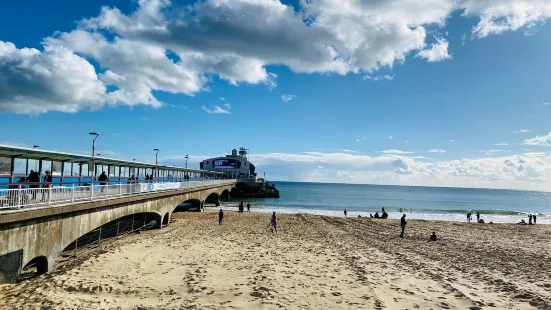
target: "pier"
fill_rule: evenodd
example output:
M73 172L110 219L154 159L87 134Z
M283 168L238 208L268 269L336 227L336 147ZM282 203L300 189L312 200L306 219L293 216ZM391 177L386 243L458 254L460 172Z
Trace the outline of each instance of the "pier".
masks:
M90 233L99 231L96 242L101 243L102 227L111 226L110 235L119 235L123 232L134 231L147 226L161 228L169 224L172 213L183 203L200 212L206 203L218 204L221 199L229 199L231 191L237 180L225 178L224 173L105 158L93 158L83 155L5 146L0 146L0 205L0 283L15 282L20 278L21 270L32 264L38 273L45 273L53 267L60 254L65 251L78 250L80 237L90 238ZM26 182L32 170L40 176L39 182ZM107 177L100 181L98 176L104 170ZM131 228L121 230L126 224ZM53 177L49 181L46 172Z

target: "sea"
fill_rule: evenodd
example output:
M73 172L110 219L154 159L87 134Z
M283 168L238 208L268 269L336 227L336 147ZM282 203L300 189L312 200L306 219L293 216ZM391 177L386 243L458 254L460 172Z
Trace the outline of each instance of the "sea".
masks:
M465 222L467 218L467 213L471 212L474 220L476 220L476 212L480 212L481 217L485 222L504 223L516 223L523 219L527 222L529 214L537 214L537 224L551 224L551 193L545 192L489 189L455 188L348 184L311 183L293 182L269 182L274 184L280 192L280 199L268 198L234 199L222 205L224 209L235 209L240 201L251 204L251 211L261 212L294 213L305 213L334 216L344 216L344 209L348 211L348 217L368 217L378 211L380 215L383 207L391 218L399 219L404 212L409 219L435 220Z

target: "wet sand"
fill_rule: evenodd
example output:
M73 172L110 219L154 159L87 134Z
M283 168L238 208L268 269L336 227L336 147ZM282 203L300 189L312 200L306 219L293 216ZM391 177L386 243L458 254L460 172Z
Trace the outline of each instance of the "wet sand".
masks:
M126 236L105 244L91 255L63 264L48 274L14 285L0 285L0 309L353 309L551 309L551 225L526 226L503 224L474 224L446 222L409 221L405 239L399 239L399 221L362 218L343 218L309 215L279 215L278 234L272 234L266 227L269 221L268 214L226 212L224 224L218 227L216 212L175 213L169 227ZM437 243L427 241L431 231L436 231L440 239Z

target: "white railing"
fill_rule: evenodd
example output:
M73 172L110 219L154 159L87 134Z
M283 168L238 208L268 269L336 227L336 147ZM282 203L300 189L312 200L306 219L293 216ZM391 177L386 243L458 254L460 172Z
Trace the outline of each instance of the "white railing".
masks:
M67 186L54 186L38 188L30 188L0 189L0 210L5 209L19 209L24 207L45 206L64 204L74 202L103 200L112 198L163 191L168 191L179 190L218 185L235 183L235 180L202 179L204 180L191 180L183 182L149 183L115 184L105 185Z

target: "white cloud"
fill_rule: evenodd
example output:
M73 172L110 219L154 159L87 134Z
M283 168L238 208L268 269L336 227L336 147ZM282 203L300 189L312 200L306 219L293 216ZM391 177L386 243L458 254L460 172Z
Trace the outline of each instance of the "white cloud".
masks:
M531 132L531 129L522 129L520 130L513 131L511 132L516 134L519 133L527 133Z
M509 144L507 143L499 143L495 144L492 145L496 146L509 146Z
M450 143L452 143L456 140L449 140Z
M406 144L410 142L408 140L404 140L404 141Z
M213 109L210 109L205 106L202 106L202 108L206 113L211 114L231 114L231 112L227 109L225 109L217 105L215 105Z
M551 146L551 132L547 135L541 136L537 136L533 138L527 139L524 142L524 144L528 145L539 146Z
M318 166L319 169L324 169L324 167L322 166Z
M295 98L295 95L282 95L281 98L284 102L286 102L290 101Z
M393 136L385 136L384 139L393 140Z
M362 137L358 139L356 139L356 142L361 142L367 139L367 137Z
M222 101L226 101L227 100L223 97L221 96L218 98Z
M228 109L231 109L231 104L227 103L224 103L223 106Z
M497 153L510 152L506 150L497 149L495 150L480 150L479 152L485 153L485 155L489 156L494 154Z
M436 62L444 60L451 59L452 57L448 51L448 47L449 43L446 39L440 38L436 38L437 42L432 44L428 49L421 50L417 55L417 57L423 58L430 62Z
M347 149L343 149L342 151L341 149L341 152L350 153L357 153L357 151Z
M271 89L277 86L276 75L266 70L271 65L285 66L295 73L360 74L390 81L392 75L376 75L378 69L390 69L397 64L403 64L409 55L418 55L431 62L450 58L447 39L439 38L433 45L427 45L427 28L436 25L443 28L453 12L462 12L463 17L474 19L477 23L472 31L474 37L482 37L507 31L534 27L551 17L551 3L547 0L435 0L418 1L406 0L369 1L353 0L330 0L300 1L296 8L276 0L205 0L194 3L164 0L140 0L136 10L127 14L114 7L103 7L99 15L79 22L76 29L69 32L58 32L44 39L41 49L17 48L7 41L0 44L0 111L37 114L49 111L74 112L82 110L96 110L105 105L145 105L159 108L164 104L156 97L155 92L192 95L209 89L208 83L216 76L232 85L249 84L265 84ZM97 64L102 73L97 73L92 63Z
M551 102L543 102L542 105L548 106L550 103Z
M366 75L362 78L365 80L371 80L375 81L384 80L388 80L390 81L394 79L394 75L384 75L376 76Z
M408 154L412 154L413 152L397 150L393 149L391 149L387 150L381 151L381 153L386 154L403 155Z
M431 153L446 153L446 150L436 149L429 149L428 152Z

